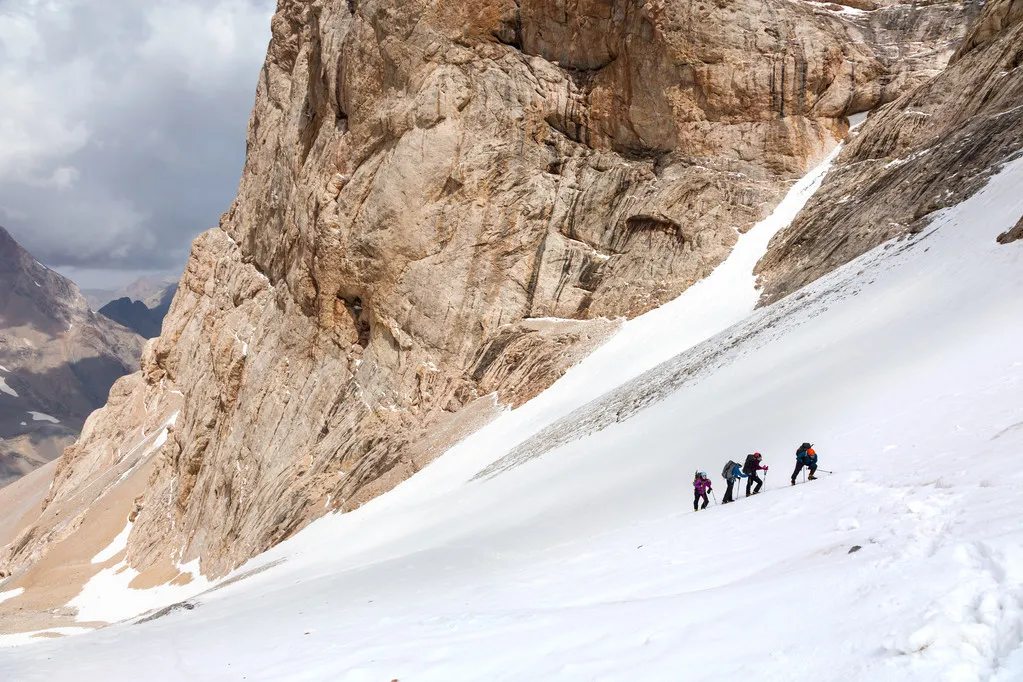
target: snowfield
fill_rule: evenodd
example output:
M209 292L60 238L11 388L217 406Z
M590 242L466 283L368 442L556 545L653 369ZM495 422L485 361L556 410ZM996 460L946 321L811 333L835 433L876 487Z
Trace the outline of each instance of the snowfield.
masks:
M1023 215L1023 158L1010 163L976 196L937 215L926 233L881 247L774 306L753 313L752 264L819 181L820 172L799 185L775 218L754 228L713 276L666 307L637 319L535 401L505 414L393 491L353 512L322 519L288 542L251 561L226 582L144 622L126 622L97 632L0 651L0 680L37 680L296 680L436 682L521 680L1014 681L1023 679L1023 337L1023 247L994 242ZM754 450L762 452L770 469L764 494L694 514L691 481L695 468L709 472L720 500L722 464ZM807 439L821 455L822 479L789 487L795 448Z

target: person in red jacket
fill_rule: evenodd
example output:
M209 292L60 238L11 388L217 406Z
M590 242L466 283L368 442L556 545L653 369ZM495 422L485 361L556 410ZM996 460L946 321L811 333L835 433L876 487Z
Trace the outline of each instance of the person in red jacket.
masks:
M761 463L762 457L761 453L757 452L748 455L744 463L743 470L748 476L746 487L746 496L759 493L763 485L763 480L757 475L760 470L768 471L768 467ZM755 481L756 487L750 492Z

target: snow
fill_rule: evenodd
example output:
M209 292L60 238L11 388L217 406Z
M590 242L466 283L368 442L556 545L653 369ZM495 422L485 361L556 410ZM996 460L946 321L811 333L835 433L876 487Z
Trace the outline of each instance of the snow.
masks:
M108 546L95 555L91 561L92 564L96 564L105 563L121 552L126 549L128 540L133 524L127 521L125 528L111 542Z
M104 622L115 622L133 617L151 610L188 599L209 589L213 584L200 575L198 558L191 563L176 566L179 571L192 576L192 581L185 585L166 584L152 589L143 590L129 588L130 583L140 574L123 561L112 567L102 571L92 578L68 605L78 610L77 620L81 622L99 621Z
M16 588L16 589L0 592L0 603L9 600L18 596L24 592L24 588Z
M807 1L806 3L820 10L826 11L832 14L841 16L858 17L866 16L871 12L863 10L847 6L841 6L840 9L835 9L835 3L823 2Z
M0 371L1 371L5 373L9 373L9 370L5 367L1 365L0 366Z
M862 112L855 114L849 116L850 130L856 129L863 124L866 120L870 112Z
M0 377L0 392L1 392L14 397L19 397L18 393L8 385L3 377Z
M672 304L624 325L620 333L537 399L497 419L396 489L350 513L328 516L235 572L237 580L205 593L128 590L131 570L101 572L78 598L82 618L111 620L187 598L193 606L148 622L9 650L0 661L0 679L37 680L385 680L446 681L574 680L986 680L1006 682L1023 679L1023 451L1023 250L994 240L1023 215L1023 160L1017 160L968 201L938 213L923 235L883 246L770 308L753 312L752 263L793 205L742 237L733 255L709 278ZM696 467L711 472L717 489L721 464L756 448L770 467L764 494L693 514L689 478ZM815 482L789 487L794 448L805 439L814 442L828 473Z
M10 647L43 642L46 641L45 635L65 636L90 632L92 628L76 627L59 627L49 629L30 632L6 635L0 635L0 647Z
M35 421L44 421L56 424L60 424L60 420L56 419L56 418L41 412L33 411L29 411L28 414L30 414L34 422Z
M240 339L238 334L235 332L234 337L236 343L242 344L242 355L243 357L247 356L248 350L248 342L244 342Z

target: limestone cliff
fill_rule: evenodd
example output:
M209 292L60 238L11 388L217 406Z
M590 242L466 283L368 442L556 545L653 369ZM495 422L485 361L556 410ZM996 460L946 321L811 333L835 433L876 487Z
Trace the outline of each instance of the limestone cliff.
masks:
M247 160L238 196L217 227L198 238L160 338L148 344L141 374L125 380L60 463L43 518L6 552L8 570L23 571L44 552L59 509L68 504L77 518L110 487L91 484L124 459L119 455L181 408L170 436L155 454L129 543L128 558L139 569L201 556L203 573L216 576L283 539L328 509L351 509L406 478L492 414L495 400L515 406L542 390L611 331L617 318L638 315L678 295L721 263L739 235L770 211L788 185L847 133L847 116L890 102L940 72L965 30L972 3L939 2L904 5L866 0L837 4L776 0L404 0L281 0L249 127ZM64 514L61 536L75 527Z
M842 154L820 190L789 229L779 234L758 267L764 286L764 302L772 302L888 240L924 231L934 211L956 204L981 188L1002 163L1023 153L1023 4L1015 0L995 0L988 2L946 70L922 86L873 113Z

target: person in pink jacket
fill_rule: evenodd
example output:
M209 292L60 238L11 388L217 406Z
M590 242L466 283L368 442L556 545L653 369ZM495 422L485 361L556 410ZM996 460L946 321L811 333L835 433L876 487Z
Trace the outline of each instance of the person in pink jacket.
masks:
M694 482L694 511L701 509L706 509L708 505L708 494L712 489L712 485L710 480L707 476L705 472L697 472ZM698 506L702 497L702 507Z

